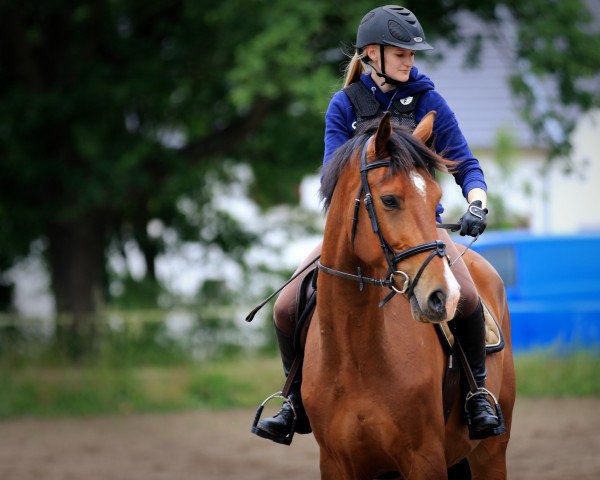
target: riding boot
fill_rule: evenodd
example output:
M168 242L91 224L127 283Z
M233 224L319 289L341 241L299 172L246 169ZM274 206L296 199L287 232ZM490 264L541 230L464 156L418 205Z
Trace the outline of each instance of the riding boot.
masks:
M479 439L500 433L500 421L487 397L487 391L485 387L486 374L485 325L483 307L480 301L474 312L468 316L460 319L456 323L457 333L474 377L478 389L466 402L465 406L471 438Z
M272 440L278 443L289 443L284 440L293 432L294 426L296 433L304 434L311 433L312 430L307 416L304 409L300 393L301 385L301 371L299 371L291 386L288 398L293 407L287 402L285 402L279 412L273 416L261 420L257 425L258 435ZM287 335L276 327L275 327L286 379L289 373L296 355L293 343L293 338ZM296 417L295 427L294 425L294 420Z

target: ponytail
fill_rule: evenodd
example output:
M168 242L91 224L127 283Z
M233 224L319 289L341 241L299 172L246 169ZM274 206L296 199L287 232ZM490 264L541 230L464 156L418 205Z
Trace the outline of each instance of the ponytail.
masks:
M359 53L356 51L347 66L345 70L344 84L343 87L344 88L355 82L359 80L360 76L365 70L362 61L365 55L364 53Z

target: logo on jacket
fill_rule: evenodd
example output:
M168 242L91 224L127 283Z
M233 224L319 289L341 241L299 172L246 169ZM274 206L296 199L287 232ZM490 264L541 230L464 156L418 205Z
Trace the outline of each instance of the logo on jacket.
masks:
M403 105L408 105L412 102L413 98L414 97L410 96L402 99L400 99L400 103Z

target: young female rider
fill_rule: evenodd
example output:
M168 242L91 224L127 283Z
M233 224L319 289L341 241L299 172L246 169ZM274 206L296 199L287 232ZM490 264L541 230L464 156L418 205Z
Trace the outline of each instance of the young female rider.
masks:
M336 150L354 134L357 124L391 110L393 117L412 130L425 114L432 110L436 111L433 136L435 149L458 163L453 175L469 204L467 211L460 221L460 235L478 236L486 229L486 183L478 161L471 152L452 111L427 76L420 73L414 65L414 52L433 48L426 42L422 28L413 13L402 7L390 5L372 10L362 20L357 31L356 52L347 69L344 88L333 96L326 114L324 166ZM486 375L483 309L473 281L463 261L459 259L453 265L453 272L460 285L461 298L455 319L458 333L478 386L483 389ZM296 292L301 276L282 291L275 305L274 320L286 376L295 357L293 338L296 316ZM475 395L467 404L471 433L480 438L491 435L500 422L485 395ZM259 421L260 435L275 441L281 440L292 431L293 410L286 402L277 414ZM310 433L310 426L303 409L298 378L291 387L290 398L298 415L296 429L298 433ZM440 238L446 245L447 254L454 260L459 254L445 229L438 229ZM320 244L299 267L298 272L320 253ZM443 208L438 204L437 217L439 223ZM368 71L363 73L366 64Z

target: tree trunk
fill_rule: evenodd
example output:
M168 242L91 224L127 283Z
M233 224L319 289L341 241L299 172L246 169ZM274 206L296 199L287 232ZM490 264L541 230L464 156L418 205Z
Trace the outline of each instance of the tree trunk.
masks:
M103 223L91 215L70 221L51 225L48 230L49 246L48 255L51 273L52 284L57 306L57 338L58 346L64 348L70 359L78 361L91 354L94 343L96 314L102 300L104 272L104 241L105 233Z

